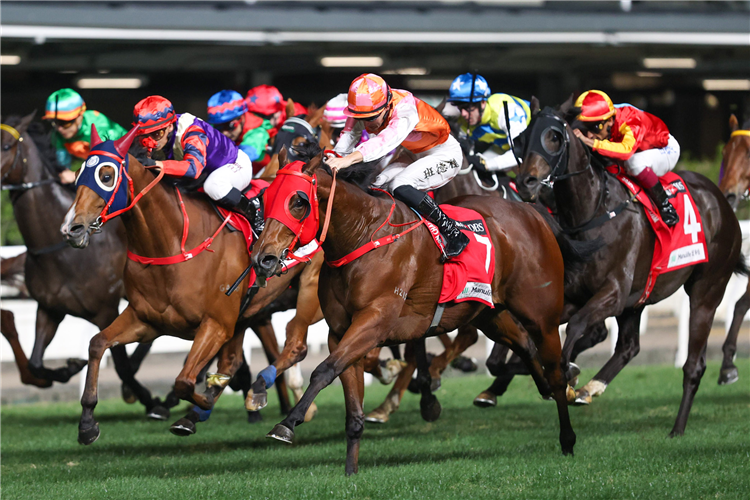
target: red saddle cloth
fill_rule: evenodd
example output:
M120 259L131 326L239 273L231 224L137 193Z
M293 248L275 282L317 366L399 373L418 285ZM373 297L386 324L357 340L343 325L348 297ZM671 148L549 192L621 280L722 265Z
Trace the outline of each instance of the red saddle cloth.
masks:
M659 178L672 204L680 218L679 222L671 228L662 221L658 209L642 188L620 171L610 170L633 194L638 193L636 198L644 207L656 236L656 242L647 285L637 305L644 304L652 291L658 276L663 273L709 261L700 214L690 193L683 181L677 174L670 172Z
M443 267L443 280L439 304L452 301L459 302L470 300L478 301L490 307L494 308L492 296L492 284L495 268L495 259L493 245L488 233L484 218L474 210L448 205L440 205L441 209L450 217L458 222L462 232L469 237L469 246L458 256L447 260ZM443 251L444 245L438 229L435 225L426 220L424 221L439 249Z

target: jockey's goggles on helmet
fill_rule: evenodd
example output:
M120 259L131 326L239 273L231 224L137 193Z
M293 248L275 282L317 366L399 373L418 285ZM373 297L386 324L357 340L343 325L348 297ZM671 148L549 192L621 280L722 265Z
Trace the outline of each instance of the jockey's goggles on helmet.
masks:
M470 112L480 107L479 102L475 101L476 102L455 102L454 105L461 111L468 111Z
M359 118L360 117L355 118L356 120L368 122L374 121L380 117L382 116L382 112L372 116Z
M72 120L51 120L51 125L53 128L65 130L73 126L78 118L76 118Z
M241 119L235 119L228 122L214 124L213 127L220 131L224 131L233 130L241 125Z
M161 140L167 132L167 128L166 127L146 134L142 134L142 137L146 137L151 138L157 141Z
M602 120L604 121L594 122L581 122L586 128L588 130L595 133L601 131L604 127L606 123L609 120Z

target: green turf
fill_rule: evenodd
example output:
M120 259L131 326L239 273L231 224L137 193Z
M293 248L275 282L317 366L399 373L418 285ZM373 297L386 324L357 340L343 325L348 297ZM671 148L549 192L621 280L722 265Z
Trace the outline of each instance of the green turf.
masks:
M101 401L95 412L103 435L88 448L77 444L78 403L25 405L2 408L2 499L75 499L104 498L127 499L305 498L408 499L473 498L532 499L710 498L731 499L749 498L750 480L750 361L740 360L740 381L730 386L717 386L718 363L710 364L692 410L685 437L667 440L681 398L682 372L671 367L628 367L592 406L570 408L578 439L573 458L560 455L555 404L541 401L528 378L516 379L496 409L473 408L471 399L490 382L485 376L446 378L438 394L444 414L431 425L420 420L417 397L407 394L401 409L386 425L367 424L361 448L359 475L347 479L344 474L345 443L343 398L340 386L329 387L318 397L319 413L314 422L298 427L294 447L263 437L280 419L274 396L261 424L247 425L240 396L223 397L209 422L200 425L197 435L181 439L167 432L168 423L146 421L141 408L115 400ZM367 390L366 411L374 408L387 393L383 386L373 386Z

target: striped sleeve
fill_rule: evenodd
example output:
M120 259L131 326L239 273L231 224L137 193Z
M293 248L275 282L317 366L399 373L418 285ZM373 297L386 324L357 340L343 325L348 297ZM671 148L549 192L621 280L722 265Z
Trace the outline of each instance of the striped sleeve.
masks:
M207 136L204 130L198 125L191 125L180 139L184 155L182 161L172 160L167 160L163 162L163 166L165 174L185 177L198 178L205 167L205 161L208 142Z
M593 150L605 156L621 160L628 160L637 150L638 141L636 135L640 127L635 126L635 130L627 123L623 123L620 127L619 131L622 138L620 142L614 142L607 140L594 140Z

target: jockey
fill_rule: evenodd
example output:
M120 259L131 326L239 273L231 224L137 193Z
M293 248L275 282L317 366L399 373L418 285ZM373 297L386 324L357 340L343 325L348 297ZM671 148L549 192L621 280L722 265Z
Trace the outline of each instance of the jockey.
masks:
M91 134L91 125L95 125L100 136L104 140L115 140L121 138L127 131L122 127L97 111L86 109L86 105L81 96L72 89L66 88L52 93L47 100L43 119L50 120L53 130L53 144L56 149L57 162L65 169L59 174L62 184L69 184L75 181L75 172L87 158L90 150Z
M436 225L446 241L445 254L448 258L458 256L468 244L468 237L462 233L454 220L448 217L425 191L439 188L447 183L457 175L462 161L462 152L459 144L450 134L450 127L446 121L436 110L407 91L390 88L380 76L373 74L363 74L355 79L349 88L348 105L344 112L348 119L335 151L344 156L340 158L327 158L327 164L332 168L344 168L359 162L370 162L380 159L400 145L415 154L417 160L410 164L398 163L389 165L375 180L375 185L389 190L394 196L419 212ZM371 135L368 141L358 145L363 129Z
M268 131L262 127L263 119L247 111L246 102L238 92L229 90L222 90L211 97L208 102L208 122L215 128L220 131L237 145L239 149L245 152L252 162L262 162L266 154L266 149L269 139ZM258 172L254 172L257 177L262 171L262 167Z
M608 95L598 90L589 90L580 95L574 105L581 110L577 118L587 129L585 136L579 129L574 129L575 135L595 152L618 161L623 164L628 173L641 185L658 207L663 221L669 226L673 226L679 221L679 217L671 203L658 178L675 168L680 154L680 146L661 119L627 104L614 105Z
M256 235L262 232L264 224L261 195L248 200L242 193L252 182L252 164L247 154L236 146L231 140L204 121L190 114L176 114L170 101L160 96L149 96L138 103L134 109L134 126L139 126L138 141L150 152L161 151L167 159L155 162L148 157L143 165L161 167L166 175L198 179L205 170L208 174L203 183L204 192L211 198L226 207L239 210L247 217Z
M507 94L491 94L487 81L482 76L470 73L460 75L452 82L447 101L454 104L461 112L460 122L462 135L469 137L475 149L481 152L474 155L467 154L467 160L476 171L499 171L511 169L518 165L510 146L503 102L507 102L508 107L511 139L515 140L527 127L531 118L529 102Z
M332 131L332 135L331 139L334 146L338 141L341 133L346 123L347 116L343 112L348 107L347 93L341 93L327 102L325 108L323 118L331 125Z

